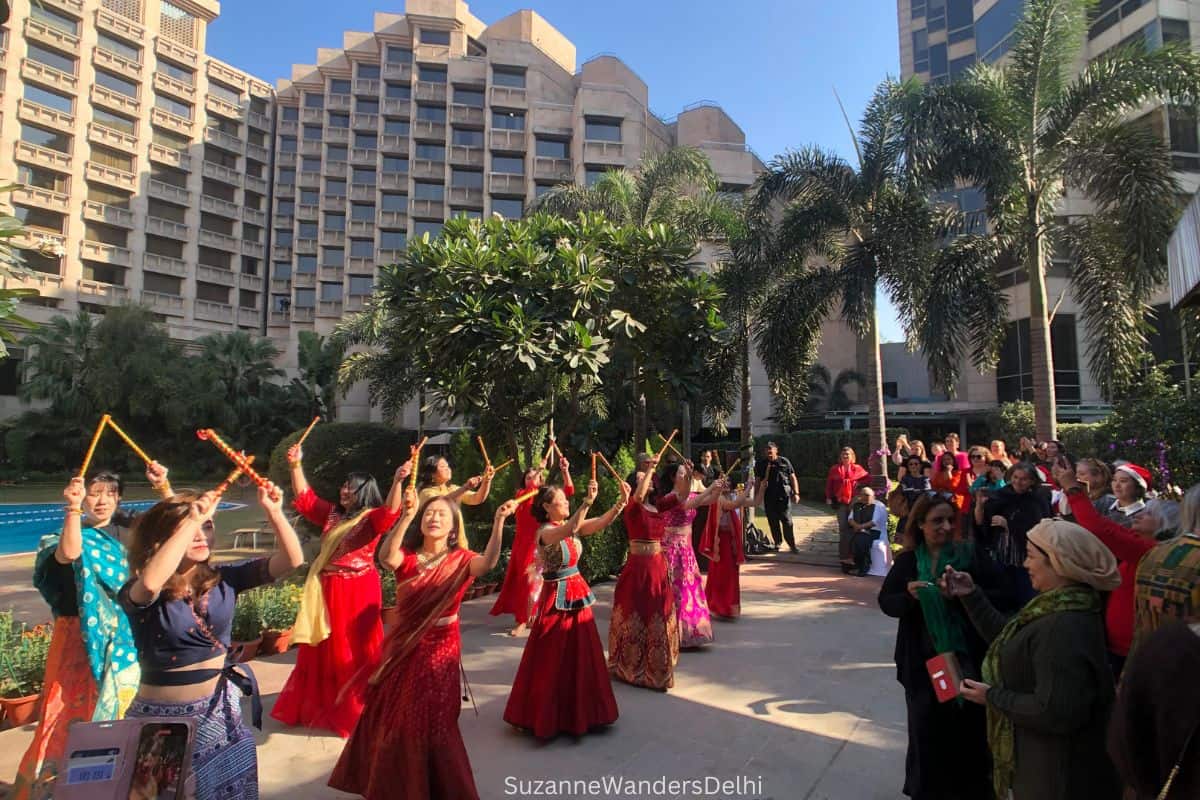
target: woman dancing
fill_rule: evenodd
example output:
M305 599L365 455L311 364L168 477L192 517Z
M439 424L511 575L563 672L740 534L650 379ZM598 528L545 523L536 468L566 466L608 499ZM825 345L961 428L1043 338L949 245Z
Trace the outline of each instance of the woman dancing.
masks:
M713 639L710 613L691 541L691 523L699 506L711 504L725 488L724 481L715 481L703 494L690 493L691 481L690 466L672 462L659 475L659 494L655 502L656 510L663 515L664 526L663 545L672 582L676 608L680 626L680 645L682 649L697 648L711 643Z
M655 472L653 459L643 472L637 473L638 485L623 515L629 546L629 556L620 573L614 593L612 617L609 630L609 671L615 677L629 684L665 691L673 686L673 672L679 656L679 629L673 592L661 541L663 528L657 512L645 501Z
M519 503L516 512L515 535L501 590L497 599L489 613L493 616L509 613L514 615L517 624L510 632L510 636L519 636L524 634L534 606L540 593L542 582L540 572L535 564L536 539L538 523L532 515L533 497ZM545 458L538 466L529 468L524 474L518 495L541 487L546 464ZM575 492L569 471L570 465L566 458L560 457L559 466L563 476L563 490L566 497L571 498Z
M731 620L740 616L740 590L739 567L745 560L740 509L754 507L755 499L747 496L744 491L727 491L720 494L718 499L720 514L709 514L718 517L717 523L707 522L700 546L701 553L710 560L705 587L705 595L710 612L715 616Z
M43 537L35 561L33 583L50 607L54 622L41 699L41 714L34 737L19 766L13 794L17 800L52 797L56 776L66 765L62 762L70 724L79 721L109 721L123 716L136 691L139 678L136 650L127 618L116 597L128 576L125 546L107 530L119 512L124 483L118 474L101 470L85 482L83 477L74 478L64 490L66 513L61 533ZM153 487L170 492L166 468L154 461L147 466L146 477Z
M382 589L374 563L376 544L399 517L404 481L415 466L411 460L398 467L385 505L374 477L364 472L350 472L340 490L337 505L318 497L307 482L302 465L302 449L296 444L288 452L296 510L312 523L322 527L322 548L310 568L291 641L300 645L296 663L272 711L272 717L284 723L328 730L344 738L349 735L362 711L362 698L354 693L338 694L362 664L377 661L383 637L381 619Z
M120 599L129 617L142 670L140 686L126 716L194 718L195 723L192 775L196 800L236 797L242 800L255 800L259 796L255 740L242 720L238 693L232 684L251 690L257 726L261 711L253 678L236 673L228 658L236 595L283 577L304 562L299 540L282 511L282 492L269 482L258 490L258 500L276 534L277 551L270 556L214 566L209 565L215 530L212 520L218 501L215 493L180 492L156 504L136 521L129 550L130 570L134 577L121 588Z
M537 738L549 738L563 732L578 736L595 727L612 724L619 715L600 641L590 606L596 601L578 566L582 545L580 538L596 533L610 525L627 503L630 492L628 484L621 483L621 499L603 515L587 520L587 512L597 496L598 483L591 481L582 504L572 516L564 491L554 486L543 487L534 499L533 514L541 525L538 532L539 551L544 567L543 578L545 585L504 714L505 722L532 731Z
M465 530L460 504L467 505L478 505L484 502L489 494L494 475L494 469L489 465L482 475L472 477L462 486L452 483L452 471L448 461L442 456L429 456L420 466L417 479L418 485L418 502L423 504L433 497L445 496L454 502L459 516L458 524L460 530Z
M517 508L513 499L497 508L488 545L482 555L467 550L456 503L443 496L425 501L418 512L416 492L406 493L401 521L380 546L380 559L384 566L397 572L397 621L385 642L382 662L365 667L354 681L366 684L367 707L330 777L329 786L374 800L432 800L438 798L478 799L471 767L459 729L461 649L458 609L468 585L494 567L498 560L504 522ZM419 526L410 525L419 516Z

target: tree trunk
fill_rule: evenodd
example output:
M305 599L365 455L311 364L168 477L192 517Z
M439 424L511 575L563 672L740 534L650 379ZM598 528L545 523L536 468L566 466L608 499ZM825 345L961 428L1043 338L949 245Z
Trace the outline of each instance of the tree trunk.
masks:
M740 416L741 436L741 444L743 448L750 445L752 436L752 397L750 377L750 365L751 351L748 320L742 320L743 329L741 361L741 412Z
M870 447L874 453L888 448L884 404L879 332L877 313L873 310L870 317L867 343L869 350L867 354L866 388L869 393L867 397ZM868 459L868 463L879 463L877 468L879 476L887 478L889 458Z
M1036 437L1043 441L1057 439L1056 398L1047 296L1044 250L1046 243L1041 231L1041 219L1036 198L1031 198L1027 248L1027 268L1029 279L1031 308L1030 325L1031 368L1033 388Z

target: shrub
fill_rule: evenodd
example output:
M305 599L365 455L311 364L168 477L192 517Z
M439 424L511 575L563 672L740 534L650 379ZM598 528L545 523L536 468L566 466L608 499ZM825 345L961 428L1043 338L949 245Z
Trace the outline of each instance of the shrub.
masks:
M238 595L236 602L232 625L231 637L234 642L246 642L253 641L259 638L266 626L263 616L263 611L259 593L255 591L248 591Z
M377 568L381 583L382 595L382 606L387 607L395 606L396 601L396 594L397 584L394 571L385 567L379 566Z
M260 613L264 629L271 631L286 631L294 626L299 610L302 588L296 584L280 583L263 587L257 590Z
M628 547L628 542L622 516L618 516L611 526L598 533L583 539L583 551L580 561L580 571L589 583L603 581L619 571L625 560ZM598 471L599 492L595 506L596 513L602 513L620 498L620 493L611 475L604 476ZM631 447L624 444L610 460L617 473L623 478L633 471L635 463ZM577 486L581 492L585 491L588 474L584 473Z
M1027 401L1010 401L1002 404L986 418L990 437L1004 440L1010 452L1016 452L1021 437L1034 437L1036 429L1034 407L1032 403ZM1060 435L1064 426L1059 426Z
M1108 460L1122 458L1135 462L1153 471L1156 486L1162 488L1167 483L1188 487L1200 480L1200 394L1194 393L1189 399L1178 385L1171 383L1164 369L1157 368L1149 372L1137 389L1126 394L1115 403L1113 412L1104 424L1105 445L1097 451Z
M377 479L381 493L386 496L390 488L395 470L409 458L410 446L416 443L413 431L397 429L379 423L329 423L316 425L304 444L304 462L306 478L316 493L323 498L336 498L348 472L367 471ZM302 429L283 438L272 451L269 470L270 479L290 492L290 471L287 461L287 449L301 437Z
M39 693L42 689L52 632L51 626L41 625L30 628L15 622L12 612L1 612L0 617L0 696L8 698L25 697Z

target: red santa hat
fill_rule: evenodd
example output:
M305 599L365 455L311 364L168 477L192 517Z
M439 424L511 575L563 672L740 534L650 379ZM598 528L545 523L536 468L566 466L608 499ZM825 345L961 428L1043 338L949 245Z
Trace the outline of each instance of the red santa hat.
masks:
M1119 473L1123 472L1132 478L1145 490L1149 488L1151 477L1150 472L1143 467L1132 463L1125 463L1115 467L1115 472Z

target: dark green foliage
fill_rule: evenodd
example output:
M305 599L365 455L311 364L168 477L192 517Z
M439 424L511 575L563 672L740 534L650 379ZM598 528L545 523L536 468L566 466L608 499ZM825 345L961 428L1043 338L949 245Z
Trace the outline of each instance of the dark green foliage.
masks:
M584 547L580 562L581 573L590 584L604 580L617 573L624 562L629 547L623 519L620 515L609 528L583 539ZM599 492L593 513L602 514L620 498L619 490L612 476L598 471ZM622 446L610 460L614 468L623 478L633 471L635 463L630 446ZM580 492L585 491L587 475L582 473L577 483Z
M328 500L335 499L349 471L367 471L376 478L382 495L386 496L391 487L395 470L409 458L411 445L415 444L415 434L411 431L396 429L379 423L329 423L316 425L303 445L305 476L317 495ZM304 433L302 428L284 437L271 452L269 474L272 480L290 493L290 472L287 462L287 450Z

